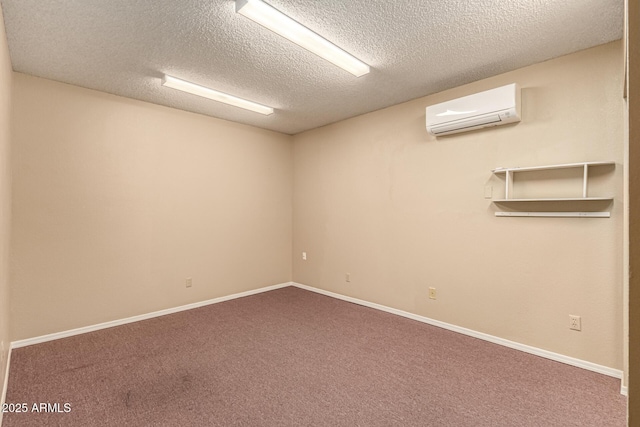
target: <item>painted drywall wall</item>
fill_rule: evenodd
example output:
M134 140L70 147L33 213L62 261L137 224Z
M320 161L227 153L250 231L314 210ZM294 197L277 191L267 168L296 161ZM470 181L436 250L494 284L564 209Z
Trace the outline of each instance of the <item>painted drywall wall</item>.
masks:
M291 136L15 73L14 80L13 221L11 314L11 340L18 340L137 315L290 281L291 272L292 160ZM186 278L192 278L192 287L186 288Z
M622 57L618 41L299 134L294 137L294 281L402 310L616 369L622 369L622 168L623 154ZM613 203L599 208L612 211L610 219L556 218L496 218L493 213L499 209L484 197L489 186L494 197L500 198L504 182L490 172L497 167L542 165L610 159L618 164L595 173L590 195L614 195ZM430 137L425 130L425 106L514 82L522 87L522 123L438 138ZM580 196L581 183L579 174L545 173L520 182L520 195L533 195L540 187L550 195ZM569 314L582 316L582 332L569 330ZM436 287L437 300L428 299L428 287ZM581 206L568 206L572 210L581 210ZM306 251L306 262L299 256Z
M640 224L637 219L640 215L640 29L638 25L640 21L640 3L631 0L628 4L628 60L629 72L628 76L629 140L629 198L630 204L629 249L630 273L628 295L628 331L628 422L629 426L640 426Z
M629 327L629 273L630 269L629 248L629 226L630 218L629 213L630 203L626 203L624 207L623 216L623 249L622 272L623 296L623 372L622 385L623 389L628 388L629 372ZM623 56L624 62L623 107L623 194L626 200L629 200L629 114L628 93L629 85L628 70L629 66L628 43L628 34L629 30L628 19L628 12L629 8L628 1L625 0L624 5L625 14L624 17L624 35L622 41Z
M5 380L6 365L8 357L10 340L9 331L9 288L10 266L11 206L11 164L10 160L11 138L11 106L12 84L12 70L6 38L2 13L0 8L0 394ZM3 415L0 412L0 423Z

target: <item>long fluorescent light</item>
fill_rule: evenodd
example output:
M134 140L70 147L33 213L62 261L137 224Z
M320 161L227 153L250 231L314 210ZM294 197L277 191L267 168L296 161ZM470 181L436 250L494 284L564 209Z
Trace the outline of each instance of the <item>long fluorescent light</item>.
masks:
M236 12L241 14L274 32L284 37L315 54L340 67L358 77L370 72L369 66L286 15L260 0L236 0Z
M270 107L240 98L183 80L167 75L165 75L162 80L162 85L168 87L192 94L252 111L265 115L269 115L273 113L274 109Z

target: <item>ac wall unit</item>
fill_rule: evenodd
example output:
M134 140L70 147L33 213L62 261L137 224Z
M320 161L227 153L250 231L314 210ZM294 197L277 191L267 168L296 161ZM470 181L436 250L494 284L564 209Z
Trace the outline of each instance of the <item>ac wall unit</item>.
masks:
M468 131L493 126L497 126L509 123L519 122L521 118L520 111L520 89L516 83L508 85L463 97L426 107L426 128L430 134L438 136Z

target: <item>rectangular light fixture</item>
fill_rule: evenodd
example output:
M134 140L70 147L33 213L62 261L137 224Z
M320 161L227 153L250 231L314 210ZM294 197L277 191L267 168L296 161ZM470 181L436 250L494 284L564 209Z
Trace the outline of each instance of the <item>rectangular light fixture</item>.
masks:
M358 77L370 72L369 66L286 15L260 0L236 0L236 12L241 14L270 30L280 35Z
M167 75L165 75L162 80L162 85L168 87L199 96L248 110L265 115L269 115L273 113L274 109L270 107L240 98L183 80Z

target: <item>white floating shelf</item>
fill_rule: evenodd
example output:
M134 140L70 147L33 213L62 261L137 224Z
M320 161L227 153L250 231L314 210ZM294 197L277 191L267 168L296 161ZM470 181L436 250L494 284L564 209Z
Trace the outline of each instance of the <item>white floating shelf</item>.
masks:
M521 172L531 171L546 170L555 169L578 168L587 166L594 166L615 165L615 162L611 161L598 161L596 162L588 162L572 163L553 165L540 166L528 167L506 167L508 168L499 167L492 170L493 173L497 174L516 171Z
M592 218L610 218L610 212L495 212L495 217L569 217Z
M552 202L575 201L608 201L613 200L613 197L579 197L575 198L537 198L515 199L493 199L492 201L495 203L522 202Z
M522 207L524 202L574 202L597 201L612 201L614 197L592 197L588 196L588 189L589 171L591 167L600 166L615 166L615 162L611 161L597 161L593 162L586 162L527 167L511 167L505 168L501 167L491 170L495 174L505 174L505 190L503 199L495 199L491 201L494 203L506 203L515 206L520 203ZM582 197L560 197L538 198L512 198L514 177L517 172L525 172L562 169L577 168L582 169ZM585 217L606 218L610 217L610 212L564 212L560 211L552 212L496 212L495 215L502 217Z

